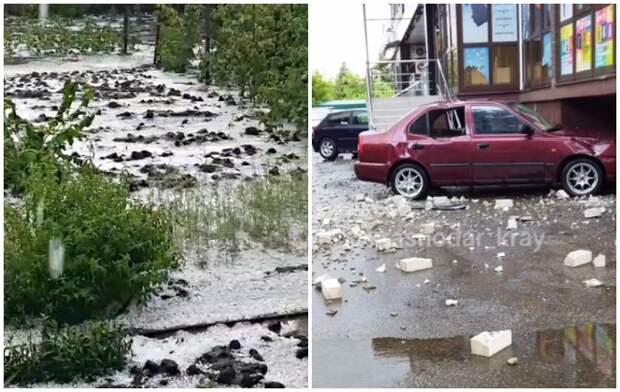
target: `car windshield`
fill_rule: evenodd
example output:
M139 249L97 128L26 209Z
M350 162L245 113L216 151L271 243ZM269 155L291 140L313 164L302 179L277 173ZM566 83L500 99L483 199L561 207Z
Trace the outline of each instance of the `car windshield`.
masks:
M520 103L512 103L510 106L520 114L525 117L540 129L544 131L551 131L559 129L559 125L556 125L551 122L532 109Z

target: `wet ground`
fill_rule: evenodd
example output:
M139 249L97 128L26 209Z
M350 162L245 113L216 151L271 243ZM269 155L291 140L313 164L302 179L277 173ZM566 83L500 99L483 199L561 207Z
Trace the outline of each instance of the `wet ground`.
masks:
M343 280L344 300L327 304L318 289L313 291L313 386L322 387L615 387L615 195L609 191L593 199L561 199L547 195L548 189L505 190L477 189L473 193L457 189L435 191L432 196L464 197L462 210L424 210L424 203L409 203L399 211L386 186L357 181L349 155L335 162L325 162L317 155L313 155L313 277L325 274ZM489 359L470 355L469 338L481 332L512 329L513 341L511 346ZM577 249L589 249L595 254L606 254L607 267L597 269L591 264L575 268L563 267L565 254ZM433 269L404 274L394 266L401 259L412 256L433 258ZM319 245L315 233L341 229L333 243ZM379 252L374 246L374 240L389 237L396 245L392 252ZM606 208L601 217L585 220L583 211L592 205ZM497 197L514 199L514 207L508 211L493 209ZM423 240L416 240L429 222L435 223L435 232ZM585 288L582 281L593 277L604 283L601 287ZM508 218L518 216L518 230L506 230ZM519 364L511 367L506 362L509 357L518 357ZM446 306L447 299L459 300L457 306ZM384 264L385 272L375 271Z
M186 190L234 186L238 182L268 175L282 175L291 171L306 171L306 141L289 127L275 131L263 127L259 122L260 108L252 107L241 99L235 91L204 85L197 80L196 75L164 72L149 65L153 57L152 47L144 46L130 56L102 55L21 59L19 64L5 66L5 97L12 99L19 115L36 123L53 116L62 99L62 86L67 80L96 86L97 94L89 108L97 113L86 140L75 144L69 152L77 159L91 159L98 167L114 176L128 172L134 179L135 198L142 201L165 191L168 200ZM216 386L207 364L201 364L198 374L188 374L187 368L217 345L228 345L231 340L239 340L242 348L229 354L248 368L248 377L257 377L251 370L265 370L264 378L253 384L261 387L274 380L290 387L305 387L307 383L307 251L305 241L297 241L285 249L270 249L258 244L249 244L233 255L219 255L207 249L183 249L187 257L182 268L172 272L170 280L162 285L144 306L135 306L117 320L133 330L133 353L125 370L84 385L78 381L70 386L173 386L177 387ZM180 372L171 377L160 374L137 377L132 367L141 368L148 359L158 363L169 358L178 364ZM8 329L4 337L16 336L18 341L25 337L24 331ZM247 353L249 349L257 350L263 358L261 362ZM210 255L208 262L194 256L200 252Z

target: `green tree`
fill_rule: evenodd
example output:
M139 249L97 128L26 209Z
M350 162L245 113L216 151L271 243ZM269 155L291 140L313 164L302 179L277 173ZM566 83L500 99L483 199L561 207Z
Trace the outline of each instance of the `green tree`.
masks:
M365 79L349 70L345 63L343 63L335 80L335 99L365 99L367 95Z
M327 79L322 75L319 72L315 71L312 76L312 104L315 105L331 100L335 98L335 87L334 83Z
M270 109L262 120L271 127L286 122L292 122L301 130L307 129L307 85L308 81L307 62L307 6L299 4L235 4L233 5L219 5L213 12L214 31L211 52L205 55L201 67L204 74L208 71L214 82L240 89L242 95L247 97L258 103L265 103Z

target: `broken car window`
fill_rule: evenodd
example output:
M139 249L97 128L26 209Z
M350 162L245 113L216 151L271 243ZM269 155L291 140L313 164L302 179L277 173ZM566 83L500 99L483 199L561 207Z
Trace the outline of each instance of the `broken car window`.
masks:
M475 106L473 108L474 124L477 134L510 134L521 133L521 127L522 123L518 118L508 111L499 107L493 106Z

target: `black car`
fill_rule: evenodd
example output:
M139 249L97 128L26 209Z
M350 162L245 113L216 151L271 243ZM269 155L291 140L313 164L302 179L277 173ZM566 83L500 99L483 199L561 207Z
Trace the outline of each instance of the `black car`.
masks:
M358 135L362 132L368 130L368 114L366 110L362 109L333 112L324 118L317 126L313 128L312 144L315 152L319 152L322 157L327 160L335 160L339 153L352 152L356 152L358 139Z

